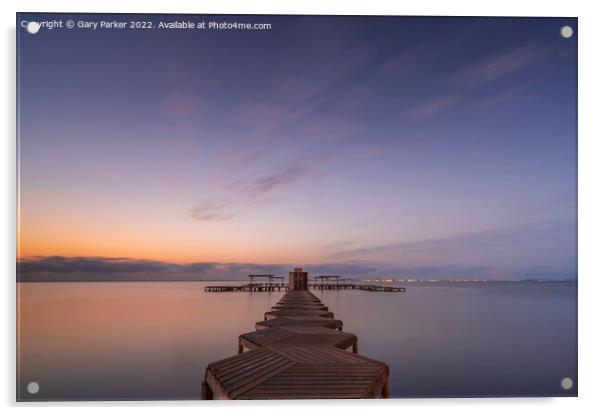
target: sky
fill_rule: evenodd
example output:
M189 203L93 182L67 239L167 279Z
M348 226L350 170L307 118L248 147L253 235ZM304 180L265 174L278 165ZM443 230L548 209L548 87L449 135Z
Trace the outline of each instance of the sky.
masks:
M334 273L349 277L525 279L576 279L577 20L570 18L493 18L141 15L18 15L17 20L90 20L200 21L270 23L271 30L125 30L41 29L35 36L18 29L18 102L19 190L18 279L218 278L243 278L248 272L283 272L302 265L312 273ZM567 39L559 34L563 25L571 25L575 35Z

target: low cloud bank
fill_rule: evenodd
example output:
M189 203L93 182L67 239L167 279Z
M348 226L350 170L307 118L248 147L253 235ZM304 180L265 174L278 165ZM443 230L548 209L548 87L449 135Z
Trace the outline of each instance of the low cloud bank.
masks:
M483 266L423 266L407 267L393 266L381 263L353 262L310 264L267 264L245 263L201 262L181 264L144 259L113 257L85 257L40 256L23 259L17 262L17 281L22 282L53 281L159 281L230 280L244 280L249 273L265 273L286 276L293 266L302 266L312 275L340 275L346 278L354 278L358 279L380 277L407 278L430 278L449 279L460 278L483 279L573 279L576 274L575 270L546 266L531 267L518 269L505 269Z

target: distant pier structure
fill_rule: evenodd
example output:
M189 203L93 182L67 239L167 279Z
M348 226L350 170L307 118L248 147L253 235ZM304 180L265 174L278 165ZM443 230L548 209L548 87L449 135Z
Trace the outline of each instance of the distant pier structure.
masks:
M240 285L217 285L205 286L204 290L207 292L266 292L286 290L308 290L312 289L317 290L360 290L378 292L406 292L404 287L367 284L358 283L348 279L344 280L341 275L322 275L313 277L314 281L310 283L308 273L301 268L295 268L288 274L288 283L285 282L285 277L272 274L248 274L249 283Z
M274 274L249 274L248 276L249 280L249 284L253 284L255 279L258 278L264 278L268 279L268 282L271 283L275 277Z

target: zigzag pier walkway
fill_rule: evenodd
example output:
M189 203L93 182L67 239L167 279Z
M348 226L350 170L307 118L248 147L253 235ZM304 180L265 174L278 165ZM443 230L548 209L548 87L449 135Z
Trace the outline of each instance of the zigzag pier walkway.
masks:
M201 399L318 399L387 398L389 371L387 364L358 354L358 339L354 333L343 332L343 322L335 318L334 314L321 300L308 290L307 274L299 267L289 274L289 287L277 304L264 314L264 320L255 323L255 331L241 334L238 339L238 354L209 364L206 369L201 389Z

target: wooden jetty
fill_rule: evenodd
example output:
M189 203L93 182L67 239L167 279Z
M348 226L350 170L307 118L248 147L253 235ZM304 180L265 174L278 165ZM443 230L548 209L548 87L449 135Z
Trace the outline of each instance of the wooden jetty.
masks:
M231 285L206 286L203 291L210 292L261 292L286 291L288 288L288 284L284 283L253 283L255 284Z
M389 370L386 364L358 354L358 338L353 334L342 331L343 322L334 318L334 314L313 294L308 289L307 274L299 267L289 274L289 289L272 309L265 313L264 320L256 323L256 331L239 335L237 355L207 365L201 389L201 399L336 399L388 397L388 382Z
M203 291L210 292L264 292L285 291L289 289L288 283L267 283L258 283L238 285L214 285L205 287ZM369 284L343 283L329 283L318 282L308 284L308 289L319 290L360 290L376 292L406 292L406 287L386 286L381 286Z

